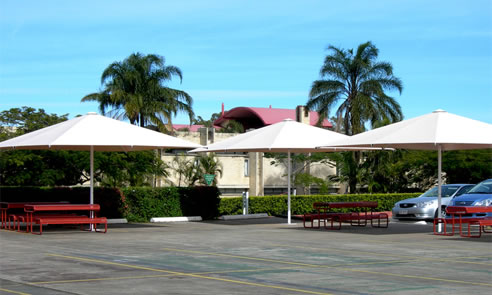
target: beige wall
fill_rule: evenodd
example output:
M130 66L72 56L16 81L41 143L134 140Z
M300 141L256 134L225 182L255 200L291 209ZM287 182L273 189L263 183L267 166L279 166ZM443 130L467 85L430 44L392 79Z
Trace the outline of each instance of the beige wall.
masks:
M240 188L245 188L249 186L249 177L244 175L244 165L245 159L248 159L247 156L235 155L230 155L218 154L217 157L221 163L223 167L223 174L220 178L218 183L219 187Z
M249 189L251 193L257 191L256 195L262 193L264 188L268 189L275 188L287 188L287 172L285 164L276 166L270 164L271 160L260 156L254 156L255 153L244 153L228 154L220 153L215 155L221 163L223 168L223 174L218 180L218 187L222 189L236 189L236 191L229 194L239 195L242 190ZM177 137L198 143L203 144L206 138L207 144L221 141L236 135L235 133L225 133L207 132L205 129L198 132L192 132L182 131L176 132ZM325 179L327 175L332 175L336 173L335 169L323 164L315 164L311 166L311 174L318 177ZM173 154L164 154L162 159L170 165L172 165ZM248 176L245 176L244 169L245 159L249 159L249 165L251 169ZM176 185L178 180L176 175L173 171L168 179ZM261 159L262 163L253 164L254 159ZM256 167L256 176L252 175L252 169ZM186 159L191 159L195 156L186 155ZM161 181L162 186L169 185Z
M183 131L176 131L176 137L190 141L196 143L200 144L200 134L199 132Z

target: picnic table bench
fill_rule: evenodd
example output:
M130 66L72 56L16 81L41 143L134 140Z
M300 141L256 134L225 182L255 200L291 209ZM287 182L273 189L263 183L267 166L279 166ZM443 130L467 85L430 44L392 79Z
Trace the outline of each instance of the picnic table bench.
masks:
M370 201L361 201L359 202L317 202L313 204L314 213L308 213L303 215L303 224L305 228L320 228L322 221L325 229L341 229L342 222L348 222L353 226L366 226L369 219L372 227L376 227L387 228L389 223L388 220L388 214L384 213L374 212L372 211L378 206L378 202ZM344 209L342 208L357 209L352 212L345 213L341 212L333 212L332 209ZM315 221L317 221L317 225L315 225ZM310 227L309 224L305 222L310 222Z
M106 233L107 231L107 219L104 217L95 217L95 213L100 210L100 206L97 204L63 204L37 205L29 204L24 206L24 210L26 213L26 222L31 233L41 235L42 231L43 225L56 224L76 224L81 225L81 230L83 225L90 225L90 227L94 226L95 231ZM73 214L74 211L78 212L82 211L89 212L89 216ZM35 233L33 230L33 224L39 224L39 233ZM104 231L96 229L98 224L104 224Z
M435 235L453 236L455 233L455 227L458 225L460 236L464 237L477 238L481 237L482 232L488 233L492 233L492 232L486 230L486 226L492 226L492 217L485 216L481 217L468 217L465 215L480 213L484 213L484 214L492 212L492 206L449 206L446 208L447 218L435 218L433 224L433 231ZM478 226L478 230L475 232L471 231L473 226ZM438 230L440 224L443 224L443 233ZM467 231L463 231L462 224L467 224ZM447 225L451 224L451 232L447 232Z
M63 204L68 204L68 202L63 201L61 202L0 202L0 215L1 221L0 228L11 229L15 230L16 226L19 231L20 227L20 220L24 219L26 214L24 210L25 205L31 204L36 205L40 205Z

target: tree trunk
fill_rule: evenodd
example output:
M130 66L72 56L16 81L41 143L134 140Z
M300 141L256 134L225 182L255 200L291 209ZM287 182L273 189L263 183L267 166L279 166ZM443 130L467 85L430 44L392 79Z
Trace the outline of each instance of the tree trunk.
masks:
M358 164L360 160L360 152L359 152L353 151L355 152L348 152L346 155L346 163L348 166L349 170L348 174L349 180L348 179L349 185L349 193L353 194L357 192L357 178Z

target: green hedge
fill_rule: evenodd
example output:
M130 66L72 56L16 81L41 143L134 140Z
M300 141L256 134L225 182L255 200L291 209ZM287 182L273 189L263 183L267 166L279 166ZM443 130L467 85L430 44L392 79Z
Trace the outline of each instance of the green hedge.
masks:
M67 201L73 204L86 204L90 202L90 188L86 187L0 187L0 201L5 202L54 202ZM125 215L125 199L120 190L113 188L104 188L96 187L94 190L94 203L98 204L102 207L98 215L110 218L120 218Z
M147 222L153 217L200 216L204 219L212 219L222 215L233 215L242 214L242 197L228 198L220 198L220 191L215 187L194 187L188 188L168 187L160 188L134 187L118 189L102 188L96 187L94 191L95 203L100 204L101 208L100 216L104 216L108 218L126 218L131 222ZM72 203L89 203L89 187L83 187L0 187L0 201L15 202L28 201L68 201ZM377 211L389 211L397 201L404 199L418 196L420 194L369 194L292 196L291 204L292 208L292 214L304 214L313 210L312 203L317 202L364 201L378 201L379 205ZM249 203L249 213L267 213L273 216L285 216L287 212L287 196L251 197Z
M421 193L402 193L398 194L366 194L332 195L307 195L291 196L291 207L293 215L303 214L313 211L313 202L342 202L365 201L378 201L377 211L390 211L396 202L408 198L417 197ZM260 213L267 213L272 216L283 216L287 215L287 195L273 196L258 197L254 196L249 198L249 214ZM242 197L235 197L233 198L223 198L220 202L219 215L233 215L242 214Z
M94 192L94 203L100 204L101 208L99 215L109 218L126 218L131 222L147 222L153 217L200 216L204 219L212 219L218 217L219 211L220 191L215 187L199 187L183 188L169 187L161 188L133 187L120 189L103 188L95 187ZM9 202L52 202L67 201L73 204L89 204L90 191L88 187L5 187L0 187L0 201Z
M204 219L212 219L218 217L219 211L218 211L220 196L219 190L215 187L193 187L189 188L171 187L157 188L135 187L121 189L125 197L128 210L126 217L129 221L144 222L148 221L153 217L201 216Z

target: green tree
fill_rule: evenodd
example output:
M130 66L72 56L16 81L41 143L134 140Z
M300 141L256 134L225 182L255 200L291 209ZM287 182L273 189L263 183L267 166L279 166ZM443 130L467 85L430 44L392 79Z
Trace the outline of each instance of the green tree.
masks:
M190 123L194 115L192 108L193 98L185 92L165 86L166 83L176 76L182 81L182 72L178 67L165 65L164 57L152 54L146 55L139 53L134 53L121 62L114 62L104 70L101 77L102 91L85 96L81 101L98 101L101 113L105 114L108 108L110 113L114 118L125 117L132 123L143 127L152 125L161 131L172 132L172 117L179 112L183 112L189 115Z
M25 106L18 108L13 108L0 112L0 141L2 141L49 126L67 120L68 114L66 114L59 116L55 114L47 114L44 109L37 109Z
M83 184L90 180L89 175L90 166L89 153L76 151L29 150L0 151L0 185L21 185L46 186ZM137 186L148 185L154 175L161 176L167 176L166 167L158 155L152 151L144 151L142 152L130 152L126 153L108 152L95 153L94 163L95 169L95 180L105 186L121 186L130 185ZM22 107L0 112L0 138L4 140L30 132L67 120L67 115L59 116L55 114L48 114L42 109L37 110L29 107Z
M191 186L195 184L198 179L197 170L197 164L194 157L187 156L183 153L174 155L172 162L171 168L175 173L177 177L177 186L180 187L183 185L187 186Z
M215 186L217 185L217 179L222 176L223 171L223 167L219 160L216 158L215 153L211 153L207 154L200 154L198 157L198 179L201 184L206 184L204 177L205 174L211 174L215 175L212 185Z
M237 121L233 120L228 120L226 126L219 129L217 132L222 133L244 133L245 131L243 125Z
M203 119L200 115L192 120L192 124L195 125L203 125L205 127L212 127L212 123L211 120L207 120Z
M309 110L316 110L320 115L320 121L328 117L331 110L338 105L335 112L337 120L337 131L344 130L346 135L354 135L364 131L366 122L374 123L381 121L397 122L401 120L403 116L400 106L396 100L384 92L397 90L401 93L403 88L401 80L393 75L393 68L390 63L377 61L378 50L370 41L359 45L354 55L353 49L346 50L331 46L327 47L331 54L326 56L320 71L321 80L317 80L313 82L306 107ZM361 152L351 152L352 157L346 157L345 165L348 167L350 192L355 192L357 185L357 171L361 156Z
M51 186L56 185L72 185L84 183L87 179L83 172L89 169L89 156L84 153L72 151L49 151L39 150L35 151L25 150L0 151L0 184L5 185L32 185L36 186L47 185ZM13 108L0 112L0 141L18 136L67 120L68 114L60 116L53 114L48 114L42 109L38 109L25 106L19 108Z
M168 167L154 151L136 151L134 152L110 152L98 153L95 161L98 167L95 176L96 180L103 186L112 187L137 186L152 186L155 177L165 177L169 176L167 169Z
M364 153L364 161L358 172L360 184L370 192L391 192L395 193L399 192L424 191L436 185L437 181L437 170L436 151L400 150L393 151L373 151ZM447 151L443 153L443 157L442 168L445 179L445 183L477 183L486 179L492 178L492 150L477 150Z
M226 125L216 130L216 132L223 133L244 133L244 128L242 124L234 120L228 120ZM193 119L193 124L202 125L209 128L213 127L213 123L218 119L220 118L221 114L219 113L213 113L210 119L206 120L199 116L197 118Z
M308 153L310 154L302 153L291 153L292 170L291 173L291 183L297 186L301 186L305 189L315 184L319 188L321 193L328 192L329 186L332 182L340 180L339 178L334 179L329 176L324 179L306 173L312 165L317 164L327 165L334 168L335 163L331 157L331 153ZM287 169L288 162L287 161L288 157L286 153L270 153L264 153L264 157L270 160L270 165L277 166L281 166Z
M443 154L443 171L446 173L447 183L477 183L487 179L492 178L492 149L485 149L483 150L474 150L448 151Z
M219 160L218 160L213 152L209 154L200 154L194 157L187 156L184 154L178 154L174 156L171 167L174 170L177 177L177 186L185 185L186 186L193 186L198 183L202 184L206 184L204 177L204 174L211 174L215 175L213 185L217 185L217 178L223 174L223 167Z

